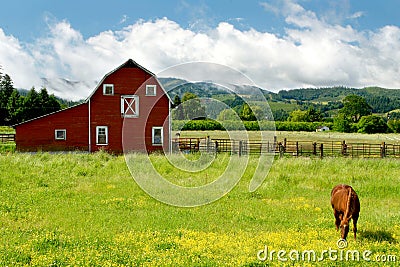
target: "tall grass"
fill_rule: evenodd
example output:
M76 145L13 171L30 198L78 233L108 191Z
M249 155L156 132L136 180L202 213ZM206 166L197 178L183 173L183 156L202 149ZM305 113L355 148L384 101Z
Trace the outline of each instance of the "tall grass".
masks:
M257 159L252 157L241 180L231 192L219 200L209 205L193 208L177 208L158 202L143 192L131 176L122 156L112 156L102 152L93 154L0 154L0 266L7 266L306 266L359 266L357 261L344 262L327 260L316 263L300 261L279 262L275 260L262 262L257 259L257 252L266 246L275 250L321 250L335 248L339 235L335 230L333 216L329 201L331 188L338 183L350 183L360 196L361 206L358 241L349 240L349 249L371 250L374 256L382 254L396 255L400 262L400 178L398 174L400 164L398 160L329 158L323 159L296 158L276 160L261 187L253 193L248 192L248 187ZM217 175L227 160L221 155L207 170L191 175L172 169L161 155L152 155L151 160L170 181L187 186L210 182L203 177L205 173ZM366 266L398 266L398 262L393 263L361 262ZM196 181L189 183L189 176Z

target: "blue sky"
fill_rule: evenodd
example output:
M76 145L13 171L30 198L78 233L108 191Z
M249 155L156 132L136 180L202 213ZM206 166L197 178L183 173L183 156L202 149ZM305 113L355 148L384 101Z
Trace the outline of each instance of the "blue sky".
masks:
M280 1L241 1L229 0L207 1L161 1L135 1L121 0L107 1L103 0L93 1L77 1L73 0L67 1L41 0L30 1L24 0L16 0L3 3L0 12L0 25L6 32L15 36L24 41L31 41L47 32L47 19L67 20L86 37L94 35L106 30L116 30L140 19L149 20L166 17L176 22L184 28L189 28L198 23L205 23L203 26L214 27L220 22L230 22L240 29L254 28L259 31L265 31L283 33L285 25L284 17L272 12L268 12L262 7L263 2L278 6ZM298 1L305 8L314 12L332 21L336 20L343 24L347 23L360 30L381 28L386 25L395 25L400 26L400 1L396 0L375 1L371 0L367 1L319 0ZM350 16L359 12L363 13L355 20L349 19Z
M10 74L17 87L46 86L51 91L68 98L84 97L107 72L130 58L156 73L175 64L193 61L207 61L226 65L238 69L250 77L257 85L273 91L300 87L314 87L340 85L359 87L375 85L392 88L400 88L400 81L396 80L400 75L400 0L375 1L343 0L271 0L249 1L222 0L218 1L191 1L187 0L165 1L131 1L125 0L103 1L57 1L45 0L27 1L15 0L0 4L0 64L4 72ZM64 83L65 79L75 83Z

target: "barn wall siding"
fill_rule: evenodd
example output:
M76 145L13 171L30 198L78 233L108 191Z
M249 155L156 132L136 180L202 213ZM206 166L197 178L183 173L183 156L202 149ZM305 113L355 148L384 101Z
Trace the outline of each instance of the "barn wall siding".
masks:
M88 105L85 103L80 105L36 119L20 125L16 126L16 149L19 151L69 151L77 150L88 151ZM66 140L55 140L55 129L66 129Z

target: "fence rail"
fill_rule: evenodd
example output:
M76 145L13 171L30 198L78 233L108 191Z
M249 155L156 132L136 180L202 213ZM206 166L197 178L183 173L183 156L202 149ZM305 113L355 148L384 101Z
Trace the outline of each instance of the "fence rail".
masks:
M174 151L180 151L186 153L199 152L214 152L218 153L223 152L241 155L258 155L266 153L273 153L281 157L286 156L292 156L296 157L300 156L339 157L352 157L357 158L361 157L368 158L380 158L389 157L400 158L400 144L388 144L384 142L380 143L350 143L334 141L321 141L317 142L309 141L289 141L285 138L282 142L277 142L276 138L271 142L249 141L225 139L212 139L208 137L202 138L177 138L172 141Z
M0 143L16 142L15 141L15 134L0 134Z

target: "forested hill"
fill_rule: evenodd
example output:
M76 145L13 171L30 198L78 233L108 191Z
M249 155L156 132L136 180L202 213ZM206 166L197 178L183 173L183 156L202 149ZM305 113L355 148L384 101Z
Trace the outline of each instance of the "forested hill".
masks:
M277 93L263 90L266 99L277 104L271 105L271 109L282 109L289 111L303 107L306 108L311 104L324 111L340 108L342 100L349 95L356 95L361 96L366 99L367 103L371 106L374 113L386 113L390 111L400 109L400 89L388 89L377 87L368 87L360 89L339 86L335 87L315 88L306 88L286 90L282 90ZM160 81L172 99L177 95L182 98L184 93L189 92L201 97L210 97L228 101L234 101L235 97L228 100L229 96L232 92L220 86L210 83L203 82L193 83L178 79L172 78L159 78ZM250 100L257 101L251 91L258 88L253 86L235 86L234 93Z
M349 95L358 95L364 97L375 113L382 113L397 109L400 107L400 89L388 89L377 87L368 87L360 89L344 87L329 87L325 88L316 88L296 89L279 91L276 95L272 96L272 98L278 101L292 100L319 103L333 102L340 101L345 97Z

